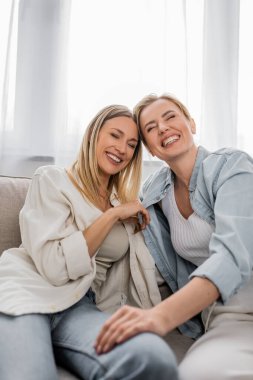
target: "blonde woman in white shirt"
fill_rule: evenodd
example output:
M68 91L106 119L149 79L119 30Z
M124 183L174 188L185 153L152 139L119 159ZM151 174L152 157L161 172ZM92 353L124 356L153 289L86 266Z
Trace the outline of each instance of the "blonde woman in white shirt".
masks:
M94 347L96 336L109 315L101 311L112 312L125 303L144 308L152 307L160 301L155 275L155 266L143 241L141 233L134 233L136 228L143 229L149 221L148 211L136 200L139 188L141 165L141 146L137 128L130 111L124 106L114 105L105 108L98 113L87 127L77 160L69 170L54 166L40 167L34 174L20 218L22 246L5 251L0 260L0 380L52 380L58 378L55 361L73 372L81 379L178 379L174 356L165 342L156 335L147 333L137 336L103 355L97 355ZM142 224L138 225L138 214L142 216Z

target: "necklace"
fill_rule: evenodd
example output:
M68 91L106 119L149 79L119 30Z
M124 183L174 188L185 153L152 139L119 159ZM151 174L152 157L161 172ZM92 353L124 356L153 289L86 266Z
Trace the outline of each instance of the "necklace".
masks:
M99 193L100 199L101 197L100 203L102 207L103 212L104 211L108 210L111 206L110 199L110 194L108 192L104 195L103 193L102 195L100 191Z
M110 195L109 193L108 195L108 191L106 195L104 195L99 192L99 196L105 200L107 200L108 202Z

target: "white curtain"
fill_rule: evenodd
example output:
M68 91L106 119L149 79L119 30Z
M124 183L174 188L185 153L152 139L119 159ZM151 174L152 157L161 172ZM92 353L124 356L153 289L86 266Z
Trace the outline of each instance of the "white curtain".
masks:
M7 53L8 58L5 67L6 75L9 79L5 81L2 106L1 143L1 163L2 171L9 169L13 172L13 167L26 172L38 164L45 162L53 162L57 152L58 138L64 131L67 118L67 68L68 36L71 0L57 1L53 0L23 0L17 1L13 0L11 9ZM15 76L14 84L8 80ZM12 48L14 52L10 55Z
M212 150L224 146L231 146L246 149L253 155L252 128L245 127L245 106L247 98L246 92L252 70L245 62L249 60L250 46L243 43L246 35L252 35L252 21L247 16L253 8L251 0L97 0L91 2L80 0L7 0L0 3L0 25L1 30L0 61L1 116L0 137L0 174L13 174L30 175L36 166L46 163L58 163L66 166L75 158L84 130L90 119L100 108L112 103L122 103L131 107L143 96L149 93L172 92L185 102L195 119L198 128L197 141ZM145 160L151 159L146 152Z
M205 145L211 149L225 146L237 147L237 113L238 91L238 74L239 52L239 8L240 4L239 0L212 0L205 2L204 19L204 35L203 58L203 90L202 95L203 103L201 124L203 126L201 130L200 139Z
M160 94L167 91L174 93L189 105L197 120L200 120L202 70L203 0L188 1L168 0L114 0L86 2L81 0L74 0L72 4L71 24L69 45L70 49L68 101L69 109L68 131L70 135L76 134L74 141L79 142L85 126L98 109L109 103L122 103L132 107L141 97L152 92ZM144 159L152 159L146 154ZM63 151L68 151L66 146Z

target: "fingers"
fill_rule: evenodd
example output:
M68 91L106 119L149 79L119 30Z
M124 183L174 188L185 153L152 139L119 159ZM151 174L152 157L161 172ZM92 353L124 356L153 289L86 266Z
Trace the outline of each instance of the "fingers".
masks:
M114 326L114 330L115 329L113 333L110 332L106 338L101 344L98 349L97 353L105 353L109 351L117 344L123 343L123 342L144 331L144 329L142 325L138 321L132 320L130 321L121 322L118 326Z
M136 228L135 229L135 233L137 230L137 232L146 228L147 224L151 223L150 222L150 217L149 213L138 200L136 200L131 202L123 204L119 206L118 205L120 212L120 220L122 220L130 222L134 224Z
M97 353L104 353L108 351L113 348L115 344L120 343L142 331L140 326L138 326L139 321L143 318L140 317L141 310L137 309L127 306L125 306L113 315L104 325L96 340L95 346Z
M95 345L96 352L99 354L105 353L112 349L116 344L122 343L128 339L140 333L147 332L151 332L155 333L159 335L164 335L167 331L166 327L161 329L160 326L160 321L157 317L157 315L153 313L153 309L146 310L140 309L133 307L128 306L124 306L114 314L111 318L107 320L97 338Z
M136 225L140 224L139 223L139 219L137 215L135 216L133 216L126 219L123 221Z
M138 214L138 222L135 227L135 233L145 229L148 223L149 225L150 221L150 217L149 214L145 208L142 209L144 210L140 210Z
M132 216L132 218L136 218L137 219L137 223L134 224L139 224L138 229L138 230L142 230L146 228L146 225L150 223L150 217L149 213L146 208L144 208L142 204L137 200L138 201L135 201L137 209L136 215Z
M107 320L104 324L96 340L95 345L96 348L101 346L101 343L106 335L111 325L119 320L121 320L119 319L125 315L124 307L123 307L114 313L112 317Z
M150 223L150 216L148 211L143 207L141 211L140 210L141 214L142 221L141 226L143 230L146 226L146 225Z
M120 330L117 338L116 336L115 342L116 344L120 344L136 335L146 331L145 327L144 326L140 321L136 322L132 321L129 321L129 322L125 324L124 328L121 333L121 331Z
M123 331L124 333L125 325L130 322L128 322L128 317L126 316L121 318L108 328L107 329L98 339L96 345L96 349L97 353L103 353L109 351L117 342L117 338L122 335Z
M134 217L130 217L124 220L124 222L126 222L134 225L134 233L136 233L142 230L142 227L140 223L139 224L139 220L138 216L132 216Z

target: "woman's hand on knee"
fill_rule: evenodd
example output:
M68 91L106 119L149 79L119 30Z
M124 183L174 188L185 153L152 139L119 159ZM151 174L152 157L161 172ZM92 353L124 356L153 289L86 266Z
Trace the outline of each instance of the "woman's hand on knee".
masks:
M163 322L163 318L159 318L159 315L156 313L154 308L147 310L140 309L133 307L125 306L120 309L110 318L106 322L102 328L98 336L95 344L95 348L98 354L101 354L107 352L113 348L117 344L119 344L136 335L140 333L146 332L150 332L155 333L162 336L167 333L165 325Z

